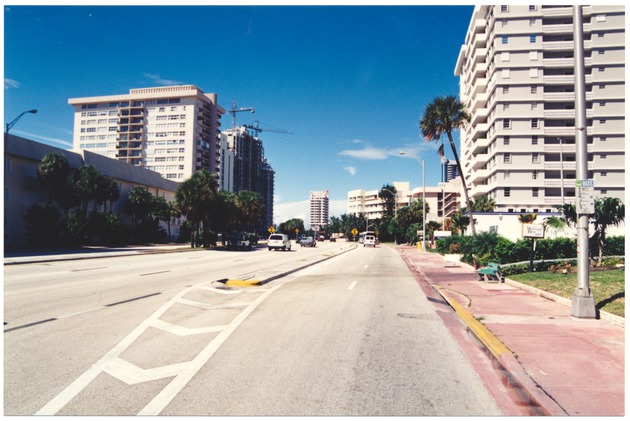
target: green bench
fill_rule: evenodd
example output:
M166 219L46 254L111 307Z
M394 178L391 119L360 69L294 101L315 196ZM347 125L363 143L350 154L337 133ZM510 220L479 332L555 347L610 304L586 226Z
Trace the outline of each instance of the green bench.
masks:
M503 282L504 280L503 276L502 276L499 263L489 262L487 267L480 268L477 272L478 281L497 282Z

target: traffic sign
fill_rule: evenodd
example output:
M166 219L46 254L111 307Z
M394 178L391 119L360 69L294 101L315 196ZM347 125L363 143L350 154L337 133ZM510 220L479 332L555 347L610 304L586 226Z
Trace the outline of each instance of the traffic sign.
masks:
M595 213L594 186L594 180L590 179L586 179L582 180L576 180L576 214L591 214Z
M351 231L351 232L355 237L358 233L358 230L355 228L354 227Z
M297 227L295 230L296 235L297 234L299 233L299 229Z
M272 226L271 225L268 229L268 232L272 234L275 232L275 228Z

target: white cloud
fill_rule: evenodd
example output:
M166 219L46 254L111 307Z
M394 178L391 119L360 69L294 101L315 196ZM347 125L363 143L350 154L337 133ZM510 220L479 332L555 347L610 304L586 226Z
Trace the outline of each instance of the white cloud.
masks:
M48 137L38 135L17 130L11 132L26 138L34 140L42 140L48 143L54 143L68 149L73 147L72 141L67 141L67 140Z
M353 176L355 175L357 171L355 167L351 166L343 167L343 169Z
M339 155L348 156L356 159L365 160L383 160L388 158L392 154L388 150L381 148L376 148L371 146L367 146L362 149L348 150L344 150L339 153Z
M303 219L307 227L310 223L310 215L308 215L310 202L308 199L300 201L274 204L274 224L277 225L290 219L297 218Z
M183 83L175 80L162 79L159 74L154 74L146 73L145 71L144 76L150 79L155 83L162 86L171 86L180 85Z
M6 90L12 88L19 88L21 85L22 84L18 81L8 78L4 78L4 89Z

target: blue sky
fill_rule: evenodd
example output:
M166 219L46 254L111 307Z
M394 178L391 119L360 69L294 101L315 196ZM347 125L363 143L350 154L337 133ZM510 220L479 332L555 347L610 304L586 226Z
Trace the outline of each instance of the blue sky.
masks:
M234 100L238 107L253 107L256 114L237 112L237 124L252 124L256 119L262 128L292 131L293 135L261 132L266 156L276 171L276 223L296 216L308 220L309 191L329 190L332 216L346 213L347 192L358 188L376 189L394 181L409 181L414 188L422 185L421 165L413 157L426 161L426 186L437 186L441 173L437 146L420 138L417 121L428 103L437 96L458 94L458 78L454 76L455 63L473 12L473 5L426 6L219 6L4 6L4 117L6 123L27 109L39 109L38 115L25 115L13 129L12 133L63 148L71 148L74 109L68 105L68 98L129 93L129 89L177 84L194 84L204 91L217 93L219 104L228 110ZM229 113L222 118L225 129L232 124ZM401 158L400 150L409 152Z

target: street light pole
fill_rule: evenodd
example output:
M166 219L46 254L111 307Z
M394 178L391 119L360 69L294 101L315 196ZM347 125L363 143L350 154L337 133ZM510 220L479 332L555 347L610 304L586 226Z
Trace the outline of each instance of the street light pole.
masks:
M10 130L17 122L23 115L28 113L35 114L39 111L35 109L31 109L33 110L24 111L17 117L9 123L7 123L5 127L4 146L4 150L6 154L6 151L7 145L9 132Z
M582 16L582 6L573 6L574 58L575 88L575 122L576 144L576 180L586 180L588 176L587 131L585 73ZM576 208L578 220L577 227L577 276L578 284L572 298L571 315L578 318L596 318L596 309L593 295L589 286L589 215L581 208L581 204L576 203Z
M422 166L423 191L423 230L422 247L422 251L426 251L425 247L426 233L426 196L425 173L425 160L420 160L414 157ZM404 151L400 151L400 155L405 155L408 154Z

